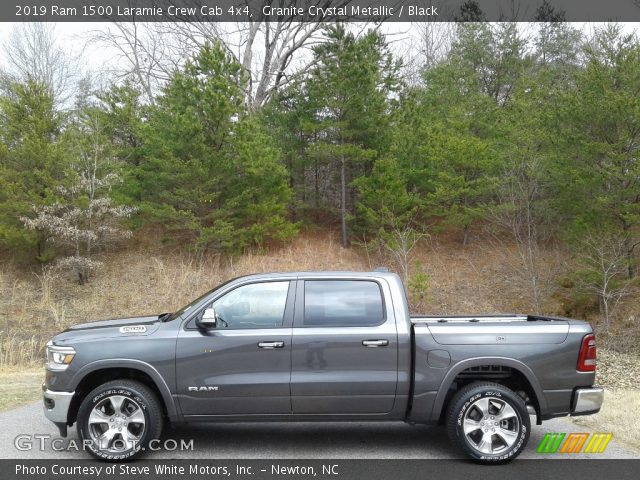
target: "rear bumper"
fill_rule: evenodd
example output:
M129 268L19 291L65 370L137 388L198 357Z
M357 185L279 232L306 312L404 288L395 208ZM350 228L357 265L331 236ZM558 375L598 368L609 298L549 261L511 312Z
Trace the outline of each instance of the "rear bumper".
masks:
M602 388L594 387L592 388L580 388L575 390L572 404L571 415L574 416L594 414L600 411L604 398L604 391Z

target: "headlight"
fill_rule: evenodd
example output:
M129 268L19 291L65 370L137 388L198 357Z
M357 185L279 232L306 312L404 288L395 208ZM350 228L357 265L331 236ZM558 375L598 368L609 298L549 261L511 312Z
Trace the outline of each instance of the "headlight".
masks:
M73 359L76 353L72 347L60 346L53 345L51 341L47 343L46 350L46 368L53 371L61 371L66 370Z

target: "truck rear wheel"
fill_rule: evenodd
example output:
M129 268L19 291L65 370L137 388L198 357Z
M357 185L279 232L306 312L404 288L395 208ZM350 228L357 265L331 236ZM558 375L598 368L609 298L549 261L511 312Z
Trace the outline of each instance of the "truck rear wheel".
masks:
M505 463L517 457L526 446L530 433L530 421L524 400L513 391L497 383L473 383L463 388L455 394L450 403L447 415L447 428L449 437L453 444L459 447L464 453L480 463Z
M162 431L163 421L162 409L154 392L142 383L125 380L116 380L97 387L86 396L80 406L77 418L77 430L79 436L93 456L107 460L126 460L140 455L148 446L151 440L158 439Z

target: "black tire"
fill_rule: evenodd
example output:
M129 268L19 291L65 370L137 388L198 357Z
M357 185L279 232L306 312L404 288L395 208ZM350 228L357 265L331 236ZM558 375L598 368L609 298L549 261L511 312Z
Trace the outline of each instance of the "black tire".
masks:
M512 390L496 383L473 383L459 390L450 401L446 419L447 432L452 443L478 463L493 464L509 462L518 456L526 446L530 435L530 421L524 400ZM468 430L465 435L465 424Z
M143 383L127 380L114 380L97 387L84 398L80 406L77 417L77 431L80 438L92 455L100 459L112 461L126 461L142 454L148 447L150 442L159 438L163 427L163 415L161 405L155 393ZM105 416L103 420L89 422L92 412ZM109 435L103 440L99 440L101 433ZM113 407L120 404L119 412ZM129 440L125 443L125 436Z

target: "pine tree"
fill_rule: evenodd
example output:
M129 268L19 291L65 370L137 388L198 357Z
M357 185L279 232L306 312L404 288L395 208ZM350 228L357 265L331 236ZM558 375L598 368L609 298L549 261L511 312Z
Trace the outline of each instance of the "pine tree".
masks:
M0 98L0 245L20 251L33 253L36 259L43 262L49 260L54 254L46 245L46 238L43 232L26 230L18 218L30 214L33 208L52 204L60 198L56 187L64 184L69 165L63 148L58 142L63 124L63 116L56 110L53 98L47 86L30 81L25 84L12 83L8 96Z
M286 211L291 198L291 191L287 183L288 175L280 160L280 153L261 131L261 126L245 113L244 93L247 77L241 66L218 44L205 46L194 59L188 62L182 71L177 72L150 113L150 120L144 135L145 158L139 168L142 209L147 218L167 225L175 234L182 232L199 245L231 253L240 251L247 247L263 245L271 240L282 240L295 233L295 227L286 219Z
M389 142L389 96L398 86L397 73L398 63L394 61L381 34L373 30L357 38L340 25L327 28L327 42L316 47L314 51L316 66L307 81L308 97L323 100L311 103L318 105L313 126L316 140L309 148L311 158L324 158L337 174L339 185L341 236L341 243L344 248L349 245L348 222L351 192L349 185L353 179L370 171L375 159L387 150Z
M557 180L556 208L571 220L576 238L593 232L601 232L623 241L628 278L635 276L637 269L637 252L640 241L640 143L640 47L634 35L625 34L619 25L610 25L597 33L592 44L586 51L587 67L577 76L576 87L563 96L557 123L559 160L552 176Z

